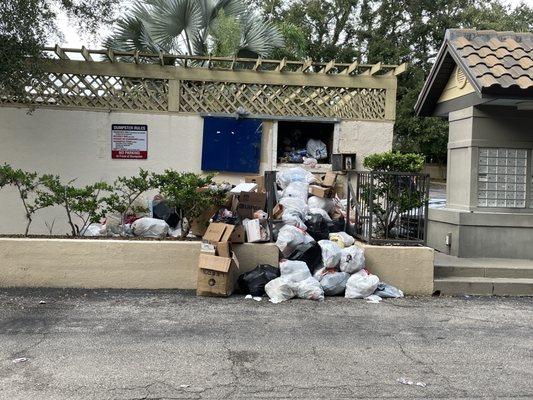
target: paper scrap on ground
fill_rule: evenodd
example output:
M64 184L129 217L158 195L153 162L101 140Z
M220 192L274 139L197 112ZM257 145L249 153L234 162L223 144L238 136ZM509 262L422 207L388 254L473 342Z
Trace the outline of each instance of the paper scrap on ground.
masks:
M38 302L40 303L38 304L46 304L46 301L42 300Z
M262 297L258 296L253 296L249 294L245 296L245 299L252 299L256 301L262 301Z
M426 383L422 382L415 382L408 379L401 377L403 378L398 378L397 381L401 384L408 385L412 385L422 387L426 387L427 385Z
M188 384L182 384L181 383L180 388L187 388L191 386Z
M27 362L28 360L28 358L24 357L20 357L22 358L17 358L12 360L13 363L18 363Z
M371 295L365 298L366 301L367 299L367 303L371 303L376 304L380 303L382 299L380 296L375 295Z

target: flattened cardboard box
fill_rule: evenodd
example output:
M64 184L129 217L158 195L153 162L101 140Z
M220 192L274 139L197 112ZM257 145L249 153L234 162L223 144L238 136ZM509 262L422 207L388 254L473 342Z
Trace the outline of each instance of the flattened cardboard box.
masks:
M335 185L337 178L338 174L332 171L327 171L321 183L322 186L328 187L332 187Z
M230 238L235 227L234 225L213 222L209 224L209 225L203 237L203 240L212 243L225 242L230 241Z
M254 212L260 210L264 210L265 205L266 201L266 193L246 192L241 192L239 196L237 208L237 214L243 218L247 218L254 219Z
M226 297L231 295L234 291L236 286L237 278L239 274L239 266L236 257L228 258L205 254L200 254L197 282L197 295L202 296L217 296Z

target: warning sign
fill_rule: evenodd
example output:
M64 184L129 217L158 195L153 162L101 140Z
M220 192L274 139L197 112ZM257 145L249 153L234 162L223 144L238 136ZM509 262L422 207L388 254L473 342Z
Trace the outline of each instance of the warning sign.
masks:
M112 159L147 159L147 125L136 125L116 124L112 124Z

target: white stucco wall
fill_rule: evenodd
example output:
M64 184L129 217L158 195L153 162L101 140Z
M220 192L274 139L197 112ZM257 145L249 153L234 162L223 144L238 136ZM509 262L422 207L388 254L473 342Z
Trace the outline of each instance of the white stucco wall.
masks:
M356 153L356 166L358 171L364 169L362 164L365 157L370 154L389 151L392 149L393 137L393 133L394 121L381 122L365 121L341 121L339 140L339 153Z
M36 172L58 174L66 181L76 178L81 186L101 179L111 183L116 177L136 174L140 167L156 172L171 168L182 171L201 172L203 121L199 115L180 115L39 109L28 115L27 109L0 106L0 163L10 163L13 167ZM386 151L392 148L393 122L346 121L341 123L338 136L338 150L343 153L357 153L357 168L361 169L364 156L371 153ZM148 160L111 160L111 124L148 124ZM16 193L10 189L1 189L0 194L0 233L23 233L25 221L22 207ZM38 212L30 233L42 234L48 232L44 222L50 223L55 220L54 234L64 234L67 230L63 211L59 209L47 209ZM275 122L265 121L263 131L260 172L272 169L273 165ZM226 180L236 184L242 179L242 174L219 174L215 180Z

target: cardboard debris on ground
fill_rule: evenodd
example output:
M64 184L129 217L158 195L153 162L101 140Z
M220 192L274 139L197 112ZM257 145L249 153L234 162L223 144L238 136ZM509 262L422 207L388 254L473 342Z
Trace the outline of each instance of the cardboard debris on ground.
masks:
M199 263L197 285L197 295L202 296L220 296L225 297L229 296L234 292L239 272L238 260L233 256L230 258L201 253L199 259Z
M230 224L218 223L212 222L208 227L203 237L203 240L213 244L220 242L226 242L230 241L231 236L235 226Z

